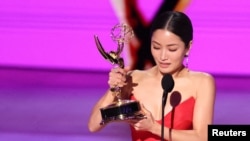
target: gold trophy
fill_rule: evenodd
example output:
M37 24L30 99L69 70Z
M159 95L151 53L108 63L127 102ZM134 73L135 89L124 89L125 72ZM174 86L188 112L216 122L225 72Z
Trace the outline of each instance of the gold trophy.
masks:
M109 105L100 109L102 120L100 124L102 125L106 124L110 122L119 121L125 121L133 119L141 119L146 117L140 113L141 108L139 102L134 100L124 99L121 98L121 89L120 87L116 87L111 89L115 97L116 101ZM124 61L122 57L120 56L122 51L123 51L124 45L126 43L134 36L132 28L126 24L122 23L123 24L118 24L114 26L111 30L111 37L113 41L117 42L118 46L116 51L111 51L108 53L104 50L99 39L96 35L94 37L96 45L99 51L104 58L109 61L114 65L118 65L119 67L124 68Z

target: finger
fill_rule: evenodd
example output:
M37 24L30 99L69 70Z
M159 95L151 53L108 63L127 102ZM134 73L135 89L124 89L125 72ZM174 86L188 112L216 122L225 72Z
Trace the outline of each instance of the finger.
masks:
M124 87L122 86L126 85L126 70L122 68L118 67L113 67L115 68L112 68L109 74L109 78L108 83L110 87L110 88L119 87Z
M113 76L115 77L110 77L108 81L108 83L111 88L118 87L124 87L122 86L126 85L125 79L123 77L119 76Z
M150 115L152 113L147 109L146 109L143 103L140 103L142 114L146 116Z
M142 103L140 103L141 111L144 113L148 112L147 111L145 107Z
M116 82L120 83L118 84L123 84L124 85L126 81L126 74L124 70L122 69L117 69L115 74L112 75L117 79Z
M115 70L114 71L117 73L119 73L125 76L130 69L127 67L123 68L117 67L113 69Z
M112 83L116 83L118 79L121 79L122 77L122 75L118 72L120 72L118 68L114 68L110 70L112 71L109 72L109 76L110 84Z
M126 73L132 70L131 66L128 66L124 67L124 69Z
M128 123L132 126L133 126L137 123L134 121L129 121Z

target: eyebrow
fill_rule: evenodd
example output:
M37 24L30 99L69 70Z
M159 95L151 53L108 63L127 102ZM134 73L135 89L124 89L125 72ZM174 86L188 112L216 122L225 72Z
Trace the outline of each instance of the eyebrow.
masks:
M177 45L178 44L173 44L175 43L171 44L168 44L165 46L169 47ZM155 41L152 41L152 43L154 43L158 45L162 45L161 44Z

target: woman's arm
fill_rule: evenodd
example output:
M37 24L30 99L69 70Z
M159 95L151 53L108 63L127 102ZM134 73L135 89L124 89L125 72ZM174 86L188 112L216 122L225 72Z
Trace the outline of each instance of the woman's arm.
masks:
M93 108L89 118L88 127L90 131L90 132L94 132L98 131L104 127L106 125L100 125L100 124L102 120L100 109L109 105L116 101L117 99L112 91L109 89L100 99L95 105ZM125 94L123 88L127 83L126 82L127 71L126 69L118 68L114 68L110 71L109 76L109 78L108 83L110 88L118 87L122 88L121 97L126 97L124 96Z
M109 89L104 96L98 101L92 110L92 112L91 112L88 124L89 131L91 132L95 132L100 130L106 125L100 125L100 124L102 120L100 109L101 108L102 108L109 105L110 104L114 101L114 96L113 96L111 91Z

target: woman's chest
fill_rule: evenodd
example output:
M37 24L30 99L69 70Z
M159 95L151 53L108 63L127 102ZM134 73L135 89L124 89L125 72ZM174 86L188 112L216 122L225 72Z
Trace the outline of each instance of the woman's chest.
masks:
M162 108L163 100L163 95L164 91L160 84L160 86L159 86L151 84L152 85L138 85L138 86L134 88L132 93L134 96L136 100L137 100L144 105L145 108L151 112L153 117L156 119L160 119L161 117ZM165 113L169 113L173 108L174 107L180 104L185 101L191 97L195 98L196 96L195 97L196 92L194 87L190 85L189 86L181 85L175 85L173 90L171 92L167 93L166 104L165 108Z

